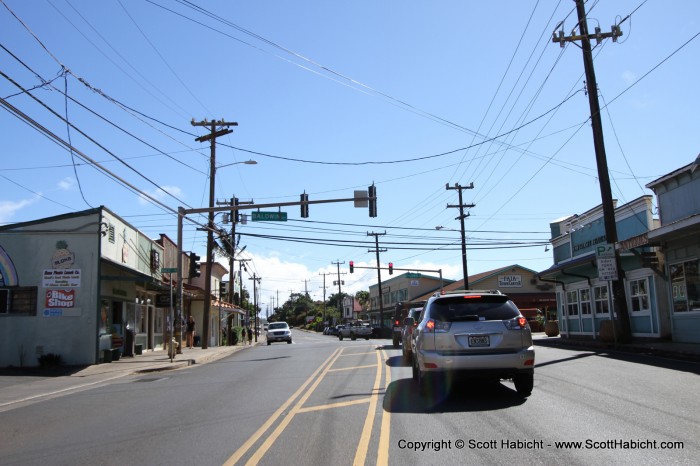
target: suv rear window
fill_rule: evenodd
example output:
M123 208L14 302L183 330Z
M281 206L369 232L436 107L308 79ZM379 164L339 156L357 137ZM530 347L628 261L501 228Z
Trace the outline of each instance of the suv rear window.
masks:
M432 302L430 306L430 317L438 321L449 322L477 320L505 320L515 318L521 314L513 302L505 296L489 295L482 295L484 296L466 298L462 296L439 298Z

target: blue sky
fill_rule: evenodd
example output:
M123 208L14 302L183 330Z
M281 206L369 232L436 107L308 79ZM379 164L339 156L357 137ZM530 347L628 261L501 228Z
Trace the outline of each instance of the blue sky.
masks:
M550 39L560 20L567 36L577 25L574 1L359 1L347 2L116 0L97 2L81 0L0 0L0 97L124 181L163 203L152 203L65 149L3 107L0 117L3 136L0 146L0 224L21 222L104 205L155 239L162 232L176 239L176 218L168 209L205 207L208 202L209 146L193 140L206 132L190 124L191 120L216 119L239 122L233 133L217 139L217 166L256 159L257 165L232 164L216 171L216 200L234 197L259 204L297 201L303 191L313 200L346 198L374 183L379 197L377 218L349 203L313 204L305 220L296 206L286 208L287 223L250 222L237 227L250 271L261 277L261 307L305 289L315 298L323 297L323 273L336 274L339 260L345 292L354 292L377 282L373 270L347 271L349 260L360 266L375 265L374 238L367 233L380 232L381 261L399 268L441 269L445 278L462 278L458 210L457 192L445 184L475 185L463 192L465 204L475 204L466 223L470 275L516 263L539 272L552 264L551 252L544 252L551 220L592 209L600 202L581 51L574 43L562 48ZM599 25L604 33L620 21L623 35L616 43L608 39L593 49L613 195L621 204L651 193L644 184L693 161L697 155L700 1L588 0L589 30ZM204 255L206 235L190 223L184 234L185 249ZM334 275L326 275L327 294L337 292ZM43 104L75 125L71 129ZM36 101L11 82L30 90Z

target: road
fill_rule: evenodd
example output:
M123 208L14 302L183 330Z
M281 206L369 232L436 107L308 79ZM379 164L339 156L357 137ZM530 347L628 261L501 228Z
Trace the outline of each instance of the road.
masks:
M590 352L538 347L534 392L526 401L517 396L511 384L472 384L457 381L446 397L428 402L419 396L411 378L411 368L403 364L400 353L384 340L345 340L293 330L294 343L257 346L211 363L182 370L123 378L108 385L41 401L0 413L0 464L256 464L503 464L696 464L700 446L698 368L692 364L642 356L620 359Z

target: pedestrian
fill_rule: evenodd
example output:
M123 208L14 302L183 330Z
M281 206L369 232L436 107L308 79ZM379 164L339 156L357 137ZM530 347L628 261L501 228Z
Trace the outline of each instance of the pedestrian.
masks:
M246 329L244 326L241 331L242 338L242 342L245 346L246 342Z
M253 332L251 328L248 328L248 343L251 344L252 344L253 334Z
M189 315L186 325L186 343L189 349L193 348L195 332L195 322L192 316L193 315Z

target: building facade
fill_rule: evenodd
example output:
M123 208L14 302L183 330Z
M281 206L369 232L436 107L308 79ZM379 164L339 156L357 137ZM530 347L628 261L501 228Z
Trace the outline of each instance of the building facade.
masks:
M604 321L616 320L616 313L613 305L611 279L601 260L600 254L612 247L617 248L620 256L631 331L633 337L660 338L668 337L671 331L668 312L666 278L655 265L645 263L650 255L656 257L657 250L641 239L659 223L652 216L652 196L644 196L615 208L615 220L619 242L609 247L606 240L602 206L598 206L586 212L554 221L550 225L554 265L538 275L540 279L555 285L559 326L562 336L600 338L601 328Z
M663 271L666 277L666 299L665 304L669 310L672 339L677 342L700 343L700 160L674 171L646 185L657 195L660 220L660 227L648 233L648 244L657 246L663 251L664 257Z

